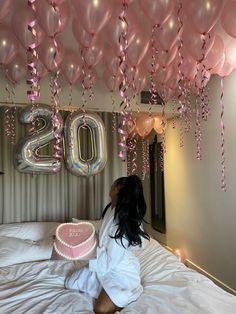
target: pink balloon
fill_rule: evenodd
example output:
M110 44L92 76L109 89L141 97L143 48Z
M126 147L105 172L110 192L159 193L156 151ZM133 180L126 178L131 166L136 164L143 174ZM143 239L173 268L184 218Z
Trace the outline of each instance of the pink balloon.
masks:
M156 33L156 39L161 46L163 50L167 51L171 49L176 43L183 30L183 26L179 34L178 33L179 27L180 29L180 24L177 17L177 13L175 10L168 18L162 26L162 27L157 29Z
M217 74L218 70L219 72L220 70L223 66L225 62L225 54L224 51L220 60L215 67L213 67L210 71L211 74Z
M37 62L36 68L38 73L39 79L40 80L42 79L47 75L48 71L41 61L39 59Z
M44 34L41 28L37 22L35 26L36 36L36 37L32 35L32 32L28 30L28 24L34 20L35 20L35 18L34 13L32 9L26 6L23 6L23 7L13 13L12 20L11 22L13 31L23 47L26 49L30 46L29 45L35 44L37 46L41 43L44 37Z
M158 94L164 102L166 102L172 98L174 93L173 90L172 90L166 86L162 84L157 86L157 90Z
M128 47L134 38L136 33L136 17L133 12L134 11L128 11L127 14L128 27L126 27L126 24L119 19L119 15L121 14L121 10L120 6L115 6L111 17L105 29L104 30L104 40L106 40L109 45L113 48L114 53L118 56L120 55L120 45L119 41L121 37L122 32L127 31L127 39Z
M171 65L165 68L166 67L159 67L159 68L157 72L156 77L157 81L163 84L165 84L170 78L173 72L173 66Z
M203 62L203 63L208 71L215 67L220 60L221 60L224 50L224 45L223 41L220 36L216 35L215 34L215 38L214 43L207 56Z
M230 64L235 70L236 68L236 39L232 38L228 43L226 46L225 52L226 56L226 62Z
M93 87L96 83L97 77L97 73L95 69L93 68L86 68L85 71L85 73L81 75L81 81L84 86L85 89L89 89Z
M0 21L6 17L12 10L13 6L13 0L0 0Z
M10 81L15 84L19 82L22 78L26 76L27 70L26 63L22 56L18 54L13 60L12 62L5 66L6 75L9 80Z
M83 58L84 56L84 61L85 61L88 67L93 67L97 65L100 61L102 59L103 53L103 47L101 43L97 40L96 39L96 43L95 41L92 46L87 48L83 48L82 52Z
M217 74L222 77L225 77L230 75L233 70L233 66L227 62L226 57L224 57L224 63L221 68L217 70L216 74Z
M173 10L175 5L173 0L160 0L156 1L152 0L139 0L139 4L141 9L152 22L159 25L163 24L168 17L169 17Z
M91 34L95 34L99 33L109 20L111 16L112 12L112 1L110 0L105 0L99 1L89 0L83 1L85 0L73 0L72 2L73 4L79 20L86 31Z
M151 73L153 69L155 74L155 72L156 72L159 66L159 65L156 59L156 54L155 57L154 69L152 65L153 61L152 57L153 55L153 50L150 46L147 52L142 61L142 65L144 66L147 71L147 72Z
M67 51L60 66L62 70L62 72L65 78L68 82L69 84L73 85L79 78L82 72L82 61L80 56L78 53L71 51Z
M176 74L171 76L167 82L166 83L166 84L170 89L175 90L177 87L180 79L180 75L178 73Z
M147 113L143 113L137 118L136 123L136 131L140 137L145 138L151 131L153 127L154 123L154 118Z
M135 79L133 83L134 85L134 89L136 93L140 93L145 87L147 83L147 77L145 71L143 67L139 66L138 70L137 68L137 73Z
M37 49L39 56L39 58L45 66L46 67L48 71L52 71L56 69L56 64L59 66L62 61L64 52L64 48L62 44L62 43L57 40L57 46L59 47L55 47L54 40L50 38L46 38L43 42Z
M190 55L186 50L187 49L183 49L182 53L183 55L183 61L181 65L180 66L180 70L181 72L187 80L192 80L195 76L197 72L197 63Z
M198 61L202 60L203 56L206 57L209 51L212 47L214 42L214 35L210 33L210 39L209 36L205 36L206 43L204 48L203 49L204 37L200 34L196 32L195 32L191 26L187 24L184 30L183 35L183 39L184 45L187 49L192 57L197 61Z
M51 37L55 36L57 33L61 33L65 28L69 18L70 12L69 4L66 2L62 4L57 6L53 6L49 4L46 0L39 0L41 1L36 1L36 13L38 17L40 24L48 36Z
M210 72L206 71L203 78L202 74L197 76L193 82L194 87L194 91L197 87L198 90L200 90L206 86L209 81L211 76ZM201 73L201 70L198 72Z
M74 18L72 24L72 30L75 37L80 44L82 46L87 48L92 46L92 45L96 39L96 35L93 35L87 32L82 26L77 18Z
M142 60L147 52L150 44L149 39L147 35L141 31L139 31L135 36L133 41L130 44L128 50L128 57L133 67L139 65Z
M205 34L209 32L213 27L216 23L222 10L223 2L222 0L201 0L193 1L185 0L184 3L184 9L186 10L188 18L189 21L200 34Z
M128 85L133 84L133 83L136 79L138 74L138 72L137 68L133 67L129 65L128 66L126 70L126 75L127 83ZM122 78L123 80L123 77Z
M178 50L177 46L173 46L173 48L172 49L168 51L163 51L165 50L159 51L158 55L157 53L157 58L156 58L159 65L163 67L166 67L172 63L172 62L175 58Z
M147 83L147 77L144 71L144 70L139 68L138 71L138 73L136 78L134 82L134 89L137 94L141 93L141 91L143 91Z
M15 37L12 33L9 27L3 24L1 24L0 27L0 64L7 64L11 62L14 58L16 55L18 51L18 46L17 41Z
M236 9L236 1L231 1L233 0L229 1L225 4L223 11L221 15L221 24L226 33L233 37L236 37L236 13L235 15Z
M107 87L110 92L114 92L114 91L118 90L119 86L121 82L121 77L120 75L116 76L112 76L108 70L105 70L103 74L103 78L105 83Z
M103 59L106 67L109 71L112 76L117 76L120 72L120 58L116 56L112 50L110 49L106 49L105 51L105 55Z

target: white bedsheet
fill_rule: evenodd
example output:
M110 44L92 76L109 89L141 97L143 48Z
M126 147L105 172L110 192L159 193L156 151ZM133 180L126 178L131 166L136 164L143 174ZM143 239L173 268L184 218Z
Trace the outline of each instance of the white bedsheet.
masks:
M156 241L152 240L145 250L139 256L142 272L142 279L144 291L138 300L132 303L122 310L121 313L132 314L144 313L147 314L215 314L236 314L236 297L228 294L205 277L187 268L182 264L170 253L162 247ZM64 279L69 272L74 270L74 266L73 262L61 261L44 261L22 264L0 268L0 313L3 314L52 314L71 314L77 313L86 314L93 313L93 300L86 295L64 289Z

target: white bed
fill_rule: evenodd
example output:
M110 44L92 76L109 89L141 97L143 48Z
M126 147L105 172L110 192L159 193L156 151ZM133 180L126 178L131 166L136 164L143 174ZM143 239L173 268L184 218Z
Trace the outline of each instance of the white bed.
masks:
M206 313L217 314L236 314L236 297L224 291L204 276L186 267L178 261L176 257L169 252L156 241L152 239L149 244L139 256L142 272L142 279L144 291L138 300L125 308L119 313L172 314L202 314ZM21 314L25 313L38 314L48 314L93 313L93 300L86 295L76 292L64 289L64 281L67 274L75 269L75 265L73 262L58 260L47 260L42 261L23 263L0 268L0 314Z

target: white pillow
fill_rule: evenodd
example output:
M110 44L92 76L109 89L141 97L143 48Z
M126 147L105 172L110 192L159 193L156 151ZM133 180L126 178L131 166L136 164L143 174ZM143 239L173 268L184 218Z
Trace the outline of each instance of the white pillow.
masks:
M47 260L51 258L52 251L53 247L53 239L52 237L45 239L37 241L26 239L22 239L11 237L0 237L0 267L3 267L26 262L38 261L43 260Z
M56 229L57 227L60 223L56 222L27 222L23 223L18 223L4 224L0 225L0 237L4 236L7 237L13 237L23 239L29 239L37 241L43 238L47 238L55 234Z
M81 219L72 218L72 222L75 223L86 221L84 222L91 222L89 223L93 224L94 227L96 232L98 232L101 226L101 220L81 220L83 219L79 220Z

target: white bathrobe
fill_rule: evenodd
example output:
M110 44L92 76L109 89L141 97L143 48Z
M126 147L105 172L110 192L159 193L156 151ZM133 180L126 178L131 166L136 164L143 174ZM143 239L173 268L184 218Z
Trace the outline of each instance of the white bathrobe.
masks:
M117 229L116 222L114 222L114 209L109 208L104 216L99 234L99 244L97 248L97 254L96 258L89 261L89 265L74 273L72 275L66 282L66 287L70 289L75 289L87 293L96 299L103 288L115 305L122 308L138 298L143 290L141 283L139 262L135 254L136 251L142 249L145 245L147 240L143 238L143 243L141 248L138 246L132 247L128 247L128 241L125 239L122 240L124 246L122 246L121 241L113 239L109 236L114 236Z

